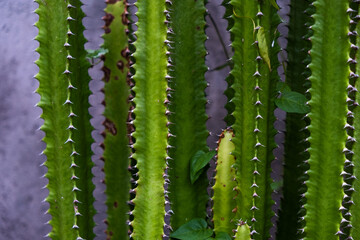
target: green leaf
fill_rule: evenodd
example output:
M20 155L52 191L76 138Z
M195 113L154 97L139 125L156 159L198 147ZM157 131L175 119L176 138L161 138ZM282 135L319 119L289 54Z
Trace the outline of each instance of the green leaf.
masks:
M270 3L278 10L280 10L279 6L277 5L276 0L270 0Z
M183 225L178 229L170 235L170 237L179 239L184 240L201 240L208 239L213 233L212 229L209 229L208 230L206 220L197 218L190 221Z
M281 81L277 82L276 89L276 90L282 93L289 92L291 92L291 88L284 82Z
M87 52L86 58L91 59L93 59L101 57L103 55L104 55L109 52L109 50L104 48L100 48L95 50L90 49L86 50Z
M215 155L217 153L214 151L205 152L201 150L199 151L197 151L193 157L192 157L190 165L190 179L192 184L198 179L202 172L203 172L204 168Z
M216 235L215 239L218 240L230 240L232 239L229 235L228 233L224 232L220 232Z
M306 105L307 100L305 96L297 92L291 91L289 92L283 92L280 98L279 98L275 100L275 104L281 109L289 113L298 113L302 114L307 113L310 111L310 107Z
M261 27L258 29L257 38L259 49L259 51L261 56L268 66L271 71L271 66L270 62L268 46L267 44L265 32L263 27Z

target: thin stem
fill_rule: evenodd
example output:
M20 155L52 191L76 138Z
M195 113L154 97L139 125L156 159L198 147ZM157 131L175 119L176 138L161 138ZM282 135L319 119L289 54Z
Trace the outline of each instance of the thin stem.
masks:
M230 59L230 57L227 50L226 46L220 34L219 28L218 27L216 23L210 13L208 15L215 29L217 35L219 39L222 46L224 52L227 59Z

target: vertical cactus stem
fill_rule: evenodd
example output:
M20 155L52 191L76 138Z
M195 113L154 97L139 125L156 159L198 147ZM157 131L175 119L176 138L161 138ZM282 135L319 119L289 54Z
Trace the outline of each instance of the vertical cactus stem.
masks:
M206 171L192 184L190 178L190 161L197 151L209 151L206 142L208 135L206 127L207 116L206 115L206 100L204 92L206 87L206 83L204 75L207 69L205 63L206 50L204 45L206 38L204 30L205 26L205 11L204 0L183 0L181 1L173 1L174 4L168 5L167 17L170 21L168 25L168 36L167 40L168 48L169 69L168 73L169 83L169 88L173 90L169 97L170 103L167 107L171 113L168 117L170 122L175 123L169 125L169 130L175 137L169 137L169 144L174 147L168 150L168 154L173 160L169 161L169 179L171 183L169 186L169 199L171 203L171 208L174 213L171 218L171 225L174 230L194 218L204 218L206 215L206 205L208 201L208 196L207 191L208 183Z
M235 158L232 154L235 148L234 144L232 142L233 134L232 130L228 129L223 132L220 137L218 145L216 168L215 183L213 187L214 194L212 198L213 202L213 218L215 235L221 232L226 232L231 235L235 226L233 220L235 216L234 209L236 209L236 205L235 196L236 192L233 190L236 186L235 175L235 170L232 165L235 164Z
M69 70L69 66L71 59L66 57L66 68L63 74L66 75L67 80L68 84L67 93L67 97L64 105L68 105L69 113L68 120L69 118L69 126L67 129L69 134L67 139L64 144L67 144L71 146L72 152L76 152L74 143L72 135L75 128L73 124L73 111L71 99L71 92L74 90L69 86L73 86L71 80L71 76L72 72ZM74 223L72 227L74 229L79 229L78 222L78 216L80 216L78 210L78 203L76 195L76 192L80 190L78 188L76 185L76 181L75 168L79 166L75 162L75 155L70 153L71 164L69 167L72 171L71 175L71 179L73 183L73 187L72 190L74 194L73 205L74 203ZM66 43L69 43L71 46L69 39L71 30L70 29L70 25L68 25L68 29L66 39ZM67 56L71 56L70 47L66 47ZM69 11L67 19L73 19L70 15L70 11ZM76 238L80 237L78 231ZM71 2L68 0L68 4Z
M39 67L39 72L36 77L39 81L39 87L37 91L40 95L41 99L38 105L43 111L41 116L45 121L41 128L45 133L44 141L47 145L44 154L48 157L44 165L49 169L45 176L50 180L48 184L49 196L45 199L50 205L48 212L53 217L49 222L53 230L47 235L53 239L80 239L84 237L91 239L93 235L92 229L93 225L92 191L93 187L90 174L82 174L91 172L90 146L91 142L91 130L89 119L87 100L89 95L88 86L89 79L87 72L89 64L85 61L85 51L83 47L85 40L82 34L83 28L81 20L83 16L80 6L81 1L35 1L40 5L36 11L39 16L39 20L36 24L40 31L36 38L40 45L37 51L41 56L36 63Z
M305 163L308 157L304 152L308 145L307 137L309 137L305 128L308 121L307 115L296 113L286 113L286 127L284 147L285 151L284 157L283 192L277 225L278 229L276 239L282 240L286 240L291 236L300 238L298 229L302 226L303 222L300 210L304 200L301 196L306 190L303 184L304 178L304 174L307 164ZM288 59L286 69L286 83L292 90L302 94L306 93L308 82L306 79L309 75L308 62L308 52L312 44L307 39L311 33L309 26L311 22L310 16L307 12L312 8L311 4L312 0L304 1L291 1L288 28L288 44L286 50L288 54Z
M278 65L277 55L278 49L276 42L276 28L279 21L276 10L269 1L247 1L231 0L233 26L230 30L232 35L234 54L233 59L234 67L231 73L230 85L233 90L232 106L234 121L232 126L235 136L233 140L235 147L234 155L236 159L235 164L238 194L236 198L237 204L236 220L241 219L249 224L254 239L267 238L272 225L270 220L274 213L271 208L273 204L270 185L272 181L270 176L271 170L270 164L273 159L272 151L275 146L274 138L276 131L273 126L275 121L274 112L275 85L278 80L276 69Z
M135 116L134 125L135 129L133 136L136 141L133 145L135 152L132 157L136 160L136 165L138 178L136 188L132 191L137 194L133 200L134 204L134 209L132 212L134 218L131 223L133 230L130 237L136 240L141 239L145 236L149 239L161 239L164 233L165 199L164 189L165 179L163 178L166 168L167 148L167 137L168 133L165 101L167 93L167 65L168 63L166 54L167 48L165 42L167 35L167 30L165 14L166 4L165 0L156 0L152 1L138 0L135 4L138 10L136 14L138 18L136 34L137 38L134 44L136 50L133 55L135 60L133 67L135 71L134 77L135 85L133 89L135 96L133 100L135 105L133 112Z
M261 114L260 110L261 104L260 95L261 91L260 89L260 84L261 76L259 66L261 59L260 52L258 49L258 55L255 60L256 64L256 72L252 75L255 79L255 86L254 90L256 97L256 101L254 104L256 107L256 112L254 132L256 141L254 148L255 148L254 155L253 159L258 159L259 155L258 149L263 145L259 142L259 137L260 131L259 126L259 122L261 119ZM252 224L252 230L256 231L255 226L256 219L255 212L258 208L256 206L256 198L260 196L255 192L257 191L256 187L253 187L252 202L252 208L251 206L252 216L251 220ZM257 13L261 12L260 4L258 4L256 17L255 19L257 32L261 28L260 17L264 15ZM258 169L258 161L253 161L253 185L257 183L257 175L259 174ZM255 41L256 46L259 47L258 42L259 41Z
M128 214L131 210L128 204L130 197L129 193L131 176L128 170L130 163L130 158L132 143L132 129L131 118L130 89L131 82L129 69L130 65L130 53L127 34L129 21L127 17L128 13L127 6L127 1L106 1L105 15L103 18L105 24L103 28L105 33L103 36L104 42L103 47L109 51L102 58L104 63L103 67L104 75L104 100L106 103L104 113L105 120L103 124L105 128L104 133L104 150L103 157L105 161L104 166L106 190L105 191L107 197L106 201L107 211L107 239L124 239L128 238L129 226L126 222L130 219Z
M348 140L352 142L353 146L352 150L354 154L352 157L353 171L351 174L344 172L345 176L353 179L353 183L351 189L353 190L351 196L351 201L353 204L349 207L349 211L346 216L343 217L348 220L350 216L350 221L348 226L351 226L349 239L356 239L357 236L360 236L360 178L360 126L359 117L360 119L360 110L359 106L353 106L352 113L351 111L349 115L353 116L353 125L354 129L353 133L353 137L349 137ZM360 88L360 83L358 77L353 77L353 84L354 88L351 88L355 96L354 103L360 101L360 96L358 91L356 90ZM355 52L355 59L359 62L360 56L360 52L358 48L360 44L359 36L356 36L355 41L355 45L353 41L351 47ZM356 63L355 70L351 76L357 76L360 72L360 65ZM358 22L355 29L358 33L360 30L360 26ZM359 4L358 6L354 6L354 10L359 11ZM346 200L349 201L349 196L345 193ZM358 19L358 16L354 17Z
M338 234L343 234L340 228L341 218L341 211L345 209L342 205L342 200L344 195L343 186L343 180L341 175L346 158L343 152L347 138L345 129L346 125L347 107L346 103L348 82L348 77L350 73L350 68L348 62L350 45L348 34L350 20L347 11L349 5L347 1L332 1L316 0L314 4L316 10L313 16L315 22L312 27L313 33L311 40L312 45L311 52L310 75L311 86L310 90L311 98L309 102L311 109L309 116L311 122L308 128L310 132L309 142L311 146L308 150L310 155L308 162L310 168L307 172L309 178L306 182L307 190L305 194L306 200L304 207L306 211L305 219L305 239L338 239Z
M89 62L85 59L86 53L84 47L86 40L83 35L84 28L82 21L84 14L81 9L82 3L78 0L69 0L68 7L69 14L67 20L69 23L69 28L67 32L68 39L67 42L72 46L68 48L67 58L70 74L68 90L69 94L69 100L75 104L70 104L69 117L70 123L69 128L72 132L68 139L73 139L73 149L71 156L78 167L73 168L75 172L72 177L75 181L73 189L76 195L74 201L74 206L76 218L76 225L79 230L79 238L88 239L93 239L96 235L92 232L95 225L93 218L96 211L93 206L94 200L93 194L94 186L92 179L93 175L91 171L93 164L91 158L92 154L91 147L93 140L91 136L92 127L90 123L90 115L88 111L90 106L88 100L90 93L89 87L90 77L88 74Z

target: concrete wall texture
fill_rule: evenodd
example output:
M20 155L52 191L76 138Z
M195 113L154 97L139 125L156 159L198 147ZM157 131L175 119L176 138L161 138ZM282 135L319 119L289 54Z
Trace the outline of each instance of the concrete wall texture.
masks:
M44 214L48 207L47 203L42 202L49 192L43 188L48 181L42 177L47 169L40 165L47 159L40 155L46 144L41 141L44 135L39 129L43 121L39 117L41 113L41 109L35 106L40 97L34 92L38 86L38 82L33 77L39 69L33 62L39 57L35 50L39 44L34 39L38 31L33 25L38 19L37 15L33 13L37 6L34 2L26 0L0 0L0 15L2 19L0 25L0 165L0 240L15 240L42 239L52 228L45 223L51 219L49 215ZM90 86L94 94L89 99L92 106L89 110L93 117L92 123L95 128L93 136L96 141L93 145L95 167L93 171L95 176L93 180L97 187L94 193L98 213L95 217L97 239L105 239L103 220L106 216L105 197L103 193L105 186L99 183L103 176L100 170L102 163L99 159L101 151L97 144L103 140L100 134L102 128L101 123L103 119L101 115L103 109L100 103L103 97L99 90L102 86L100 66L97 66L89 71L93 79ZM220 71L206 72L206 78L210 85L206 90L209 100L207 111L211 118L207 124L209 129L212 133L208 140L209 146L214 147L217 136L225 126L223 119L226 113L224 106L226 98L223 94L226 87L225 78L230 69L225 68ZM85 36L89 41L85 48L96 49L102 42L101 36L103 23L101 19L105 5L104 1L88 0L82 8L87 15L83 22L86 28ZM207 63L210 68L218 66L226 62L226 58L212 24L207 17L208 25L206 32L209 38L206 44L208 50ZM219 27L223 38L229 45L229 35L226 30L226 21L221 18L225 10L220 6L221 0L209 0L207 6L210 13L216 21ZM278 1L280 5L285 6L287 1Z

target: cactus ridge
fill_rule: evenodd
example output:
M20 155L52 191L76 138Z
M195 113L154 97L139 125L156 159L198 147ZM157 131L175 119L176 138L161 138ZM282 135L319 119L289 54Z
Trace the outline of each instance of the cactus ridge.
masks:
M339 239L349 239L351 230L352 230L350 209L354 203L352 199L353 190L355 177L354 174L354 165L353 161L354 151L354 144L355 140L354 135L354 111L358 105L356 99L356 91L354 91L356 84L357 79L349 76L349 85L347 89L347 105L348 109L347 118L347 125L349 126L346 130L348 138L345 145L344 153L346 158L343 171L343 184L344 196L342 202L342 218L340 224L340 230L342 233L339 237ZM356 46L357 42L357 34L356 30L358 22L357 15L359 7L359 2L350 0L349 5L347 12L350 18L349 32L348 34L350 41L350 46L349 51L350 55L348 61L350 69L350 73L356 73L357 64L356 60L357 48Z
M358 189L360 188L359 181L360 175L359 164L360 166L359 155L359 141L360 137L359 132L360 127L358 119L360 116L360 110L358 104L360 100L357 88L359 88L360 84L358 79L358 75L360 71L360 67L358 63L350 65L351 70L350 75L350 84L348 90L348 94L351 101L349 101L349 110L348 115L352 124L351 134L347 140L351 147L350 150L351 162L346 163L349 170L344 171L344 181L348 184L352 184L345 192L343 203L347 204L349 211L344 213L343 216L344 230L350 230L350 235L347 239L353 239L360 234L360 213L359 215L360 195ZM353 11L350 16L352 16L350 23L351 23L350 30L354 34L350 37L351 43L351 52L350 59L357 61L359 58L359 37L357 33L360 29L358 21L359 4L358 1L351 1L349 10Z
M308 162L310 168L307 172L309 178L306 182L307 190L305 194L306 202L304 206L306 210L305 221L305 239L337 239L342 234L340 227L342 206L341 205L344 194L342 187L344 182L341 176L345 159L344 153L347 136L345 129L347 128L346 119L347 108L346 104L346 91L350 69L348 63L350 46L348 37L349 19L347 12L349 2L343 1L328 1L319 0L314 1L315 11L313 15L314 20L311 52L311 62L309 66L312 74L310 78L311 84L310 92L311 96L309 103L311 110L309 116L311 123L308 128L310 132L310 146L308 150L310 155ZM329 46L339 46L335 49L329 52ZM331 101L331 111L329 107L329 101Z
M69 63L69 68L71 73L70 91L72 91L70 100L75 103L78 102L78 104L73 104L73 111L78 115L73 120L73 124L76 128L73 135L73 139L76 145L76 150L80 153L75 155L75 147L73 153L75 162L78 166L75 170L75 175L80 179L76 179L77 186L80 190L76 196L79 203L78 208L79 214L76 213L78 220L77 224L80 229L80 236L85 239L91 239L95 237L93 230L95 224L93 218L95 214L93 192L95 187L92 181L93 175L91 170L94 165L91 159L92 154L91 147L93 140L91 136L91 132L93 128L90 123L90 115L88 111L90 106L88 99L91 93L89 87L90 77L88 73L89 63L85 58L86 54L84 47L86 41L82 33L85 29L81 21L85 15L81 10L82 2L71 0L70 3L73 7L70 8L70 15L74 20L70 20L70 29L75 35L69 34L69 44L74 47L69 48L71 54L77 61L77 65ZM71 90L71 83L78 89ZM73 60L68 57L71 62Z
M208 149L206 142L208 135L206 127L207 116L205 112L206 100L204 92L206 87L206 83L204 75L206 71L205 59L206 53L204 44L206 37L204 30L205 26L205 11L204 1L185 0L181 1L173 1L173 5L169 5L167 16L167 21L169 21L168 34L168 53L167 51L169 65L168 74L169 89L171 90L168 95L170 103L168 106L170 112L169 119L169 127L171 134L169 140L169 145L174 146L167 151L171 159L168 164L170 168L168 172L170 182L169 189L169 199L171 203L171 208L174 214L171 218L171 225L174 230L190 220L196 218L204 218L206 215L206 206L208 197L206 189L208 185L206 171L201 175L197 181L191 184L190 177L190 161L195 153L200 150L207 151Z
M233 104L226 106L233 117L227 119L228 123L233 123L235 149L234 153L236 160L235 166L238 184L237 207L236 219L247 222L251 228L251 234L254 239L268 236L271 222L267 220L274 214L271 208L273 204L270 185L271 181L270 174L271 170L270 165L273 158L272 151L276 146L274 139L276 131L272 126L275 120L273 112L275 108L273 101L275 97L275 85L278 79L276 69L278 65L277 54L279 48L276 43L276 27L279 22L276 10L268 1L262 2L255 1L247 2L232 0L228 6L232 7L232 20L229 24L233 42L232 46L234 50L234 67L228 80L232 90L226 92L227 97L234 95L230 100Z
M133 67L135 71L133 78L135 83L133 89L135 96L133 100L135 105L133 112L135 116L134 124L135 130L133 134L135 141L133 145L135 151L132 156L136 163L138 179L136 188L131 191L135 193L135 197L132 201L134 204L134 210L130 213L134 218L130 224L134 228L130 236L133 239L140 239L144 236L150 239L160 239L163 237L165 224L164 220L165 214L166 197L165 182L164 176L166 172L168 156L167 151L168 146L167 139L168 134L167 121L167 115L169 112L166 107L167 94L166 93L168 88L166 79L168 62L166 55L167 50L166 41L167 34L166 15L166 2L161 0L150 1L138 0L135 5L138 9L136 14L138 18L136 36L137 38L134 44L136 50L133 55L135 60Z
M104 160L104 168L107 200L106 201L107 209L106 229L107 239L123 239L128 238L129 227L127 214L130 210L128 204L130 196L130 173L128 170L130 163L130 150L129 146L130 138L128 135L132 127L128 125L132 121L128 119L129 115L130 105L129 99L130 95L130 52L128 44L128 38L127 34L129 21L128 18L128 3L125 1L106 1L107 5L103 19L105 23L103 28L105 33L103 36L104 42L103 47L109 51L102 58L104 62L103 68L105 85L103 91L105 95L103 105L105 106L104 115L106 119L103 123L105 129L102 134L105 142L101 145L104 149L102 160Z
M43 153L47 156L47 161L43 164L49 169L45 176L50 180L47 186L50 195L45 199L50 205L48 212L53 217L49 222L52 227L52 231L47 236L53 239L82 239L82 237L90 239L94 236L93 231L94 222L92 218L95 211L92 205L94 199L92 195L93 188L91 168L93 164L91 160L91 129L88 110L89 105L87 101L90 93L88 87L89 77L87 73L89 65L85 58L85 52L84 48L85 40L82 34L83 28L81 20L84 15L81 10L81 1L53 1L49 2L37 1L39 8L35 11L39 16L39 20L36 24L40 31L36 39L40 45L37 51L41 56L36 63L39 67L39 72L36 77L40 83L37 91L41 97L39 104L43 111L41 116L45 121L41 128L45 133L44 142L48 145Z

